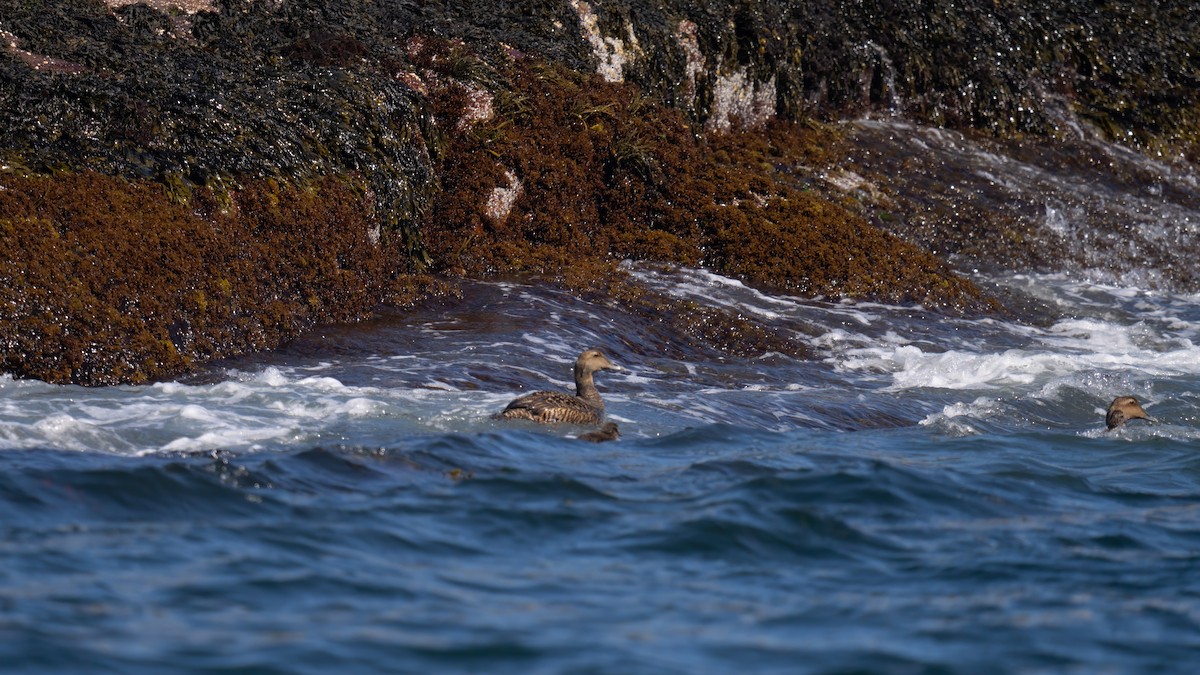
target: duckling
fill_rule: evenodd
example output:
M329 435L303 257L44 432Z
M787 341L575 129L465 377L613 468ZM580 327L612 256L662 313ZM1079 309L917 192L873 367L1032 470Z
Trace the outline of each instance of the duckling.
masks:
M1107 430L1112 430L1133 419L1144 419L1152 423L1158 423L1156 419L1148 415L1136 398L1132 396L1119 396L1113 400L1107 410L1106 418Z
M579 355L574 367L574 375L576 386L576 395L572 396L563 392L537 391L515 399L502 411L492 417L496 419L521 419L548 424L561 423L584 424L600 424L604 419L604 404L593 381L593 373L602 370L624 370L611 362L600 350L590 349Z
M606 422L600 429L579 435L577 439L597 443L620 439L619 426L613 422Z

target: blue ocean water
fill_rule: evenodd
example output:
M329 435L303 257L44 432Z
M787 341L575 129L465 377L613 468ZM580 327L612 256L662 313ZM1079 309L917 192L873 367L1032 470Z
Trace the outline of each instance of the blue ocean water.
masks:
M655 322L530 281L474 284L460 303L316 332L279 352L223 363L196 379L145 386L87 389L0 378L0 663L4 672L890 673L1193 672L1200 652L1200 297L1053 275L990 277L984 281L1042 303L1044 320L947 317L915 307L805 300L764 293L702 270L630 265L629 271L653 289L750 314L814 349L813 361L772 354L747 359L677 346ZM570 388L570 363L584 347L599 347L629 370L596 376L622 440L599 445L577 441L578 428L544 428L489 419L514 395L536 388ZM1159 422L1103 431L1103 409L1115 394L1137 395Z

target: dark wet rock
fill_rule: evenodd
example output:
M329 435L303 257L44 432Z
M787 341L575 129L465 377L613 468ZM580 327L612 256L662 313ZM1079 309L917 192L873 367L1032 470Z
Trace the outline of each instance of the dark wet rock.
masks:
M833 161L838 133L830 128L773 123L754 132L698 135L683 114L624 85L538 63L515 62L496 74L513 86L497 104L498 115L449 140L440 173L444 190L435 204L426 239L437 270L476 277L502 273L530 272L575 278L605 273L604 261L625 258L700 264L759 285L807 295L864 298L976 311L990 306L979 290L929 253L875 227L841 203L841 195L805 189L779 168L801 163L823 166ZM465 103L453 95L435 99L434 115L442 128L459 124ZM513 175L520 177L520 191L499 222L490 209L491 196L511 189Z
M205 359L272 347L314 323L359 318L380 301L408 302L439 290L426 272L449 278L535 273L591 294L619 291L654 312L671 303L609 282L619 257L703 265L754 284L800 294L914 302L958 312L995 311L997 304L937 256L1053 267L1025 213L928 199L910 184L887 185L885 166L864 177L879 188L868 196L830 185L860 140L825 122L872 112L1011 138L1114 140L1185 163L1200 156L1200 103L1196 101L1198 25L1185 8L1153 3L808 3L759 0L568 0L545 2L155 0L149 3L90 0L35 3L0 0L0 225L6 237L0 338L7 372L59 382L132 382L184 373ZM774 328L720 309L674 305L662 316L685 338L735 353L789 352ZM1170 264L1172 244L1146 240L1142 259ZM332 212L338 220L300 222Z
M1200 278L1194 262L1200 254L1200 240L1194 234L1200 218L1200 194L1195 191L1200 175L1195 167L1150 157L1095 138L1052 141L1044 138L1000 139L922 127L893 120L848 124L846 159L835 179L860 201L864 214L879 226L942 256L952 256L959 264L995 272L1075 273L1110 283L1191 292L1200 291Z

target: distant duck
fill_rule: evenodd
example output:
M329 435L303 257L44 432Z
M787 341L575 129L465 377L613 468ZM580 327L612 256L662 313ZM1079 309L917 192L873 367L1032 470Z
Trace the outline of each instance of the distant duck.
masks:
M616 440L620 438L619 428L617 424L613 422L606 423L598 430L579 435L577 439L597 443Z
M1132 396L1121 396L1114 399L1107 410L1106 418L1107 430L1112 430L1133 419L1143 419L1156 424L1156 419L1148 415L1136 398Z
M600 370L624 370L614 364L599 350L592 349L583 352L577 359L574 368L576 395L572 396L561 392L537 391L515 399L502 411L493 417L497 419L519 419L548 424L561 423L586 424L601 424L604 416L604 405L593 381L593 374Z

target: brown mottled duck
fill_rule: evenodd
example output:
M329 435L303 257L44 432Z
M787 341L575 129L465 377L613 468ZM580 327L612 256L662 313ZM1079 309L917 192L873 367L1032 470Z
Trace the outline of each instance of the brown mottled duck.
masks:
M1133 419L1144 419L1153 423L1158 421L1154 418L1149 416L1135 397L1131 396L1121 396L1114 399L1107 410L1106 418L1107 430L1112 430Z
M519 419L548 424L562 423L583 424L598 424L604 420L604 404L593 381L593 374L600 370L623 370L614 364L599 350L592 349L583 352L576 361L574 368L576 395L572 396L563 392L539 391L522 396L513 401L502 411L493 417L497 419Z
M597 443L616 440L620 438L619 428L617 424L613 422L606 422L600 429L579 435L577 439Z

